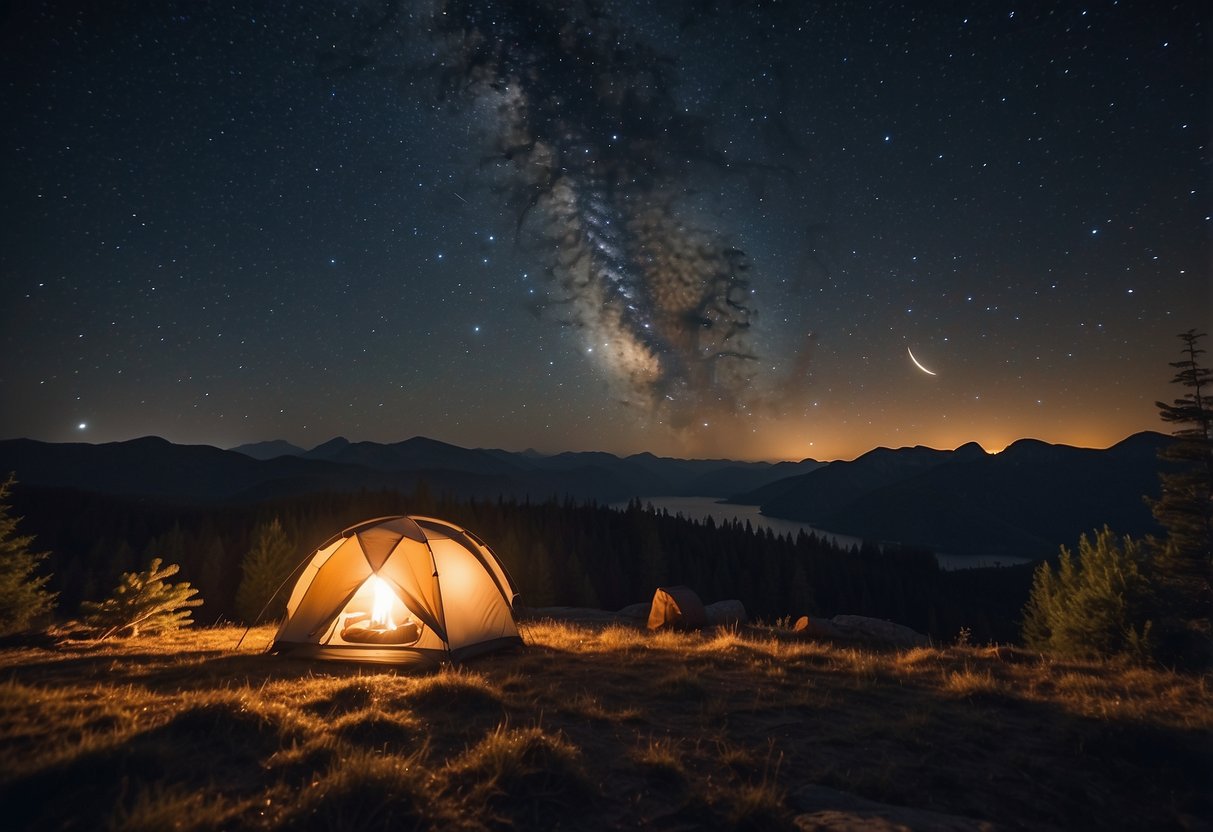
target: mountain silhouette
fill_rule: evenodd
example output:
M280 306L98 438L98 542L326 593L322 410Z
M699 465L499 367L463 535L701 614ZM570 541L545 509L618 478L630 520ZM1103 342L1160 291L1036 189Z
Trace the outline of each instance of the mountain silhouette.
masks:
M786 466L718 460L678 460L649 456L625 458L599 452L574 452L547 456L488 449L469 449L419 436L394 444L352 442L340 436L306 451L282 440L254 443L228 451L205 445L178 445L154 436L106 444L49 443L26 439L0 440L0 472L14 471L19 481L31 485L71 488L102 493L184 500L264 499L311 492L390 488L409 491L423 480L432 490L467 498L526 497L540 499L568 497L606 502L668 495L725 496L741 472L757 483L781 477Z
M873 450L854 460L826 464L811 460L776 464L715 460L682 460L640 453L623 458L604 452L572 452L549 455L493 449L469 449L419 436L393 444L354 442L338 437L307 451L280 440L225 450L203 445L177 445L155 436L108 444L48 443L25 439L0 440L0 473L13 471L22 484L179 501L238 501L331 491L386 488L409 492L423 481L432 491L467 498L552 498L621 502L637 497L684 496L730 497L731 502L760 505L765 515L805 522L818 528L872 540L929 547L946 554L1046 556L1106 523L1118 532L1139 536L1159 532L1142 497L1159 493L1157 451L1172 439L1159 433L1141 433L1105 450L1078 448L1026 439L990 455L973 442L950 452L923 447Z
M878 449L850 462L835 462L817 471L732 497L730 501L760 505L762 514L806 522L823 529L875 540L926 546L943 553L1038 557L1055 553L1060 545L1075 546L1080 535L1108 525L1116 532L1140 537L1161 532L1143 498L1159 494L1157 451L1172 439L1157 432L1139 433L1106 450L1079 448L1027 439L1014 443L998 454L987 454L977 445L965 445L955 451L934 451L926 448Z

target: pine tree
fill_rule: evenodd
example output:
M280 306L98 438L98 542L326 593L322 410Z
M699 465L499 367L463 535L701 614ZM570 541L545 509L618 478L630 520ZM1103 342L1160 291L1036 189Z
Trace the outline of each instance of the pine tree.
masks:
M0 636L27 631L33 624L53 611L57 594L46 589L50 575L36 575L36 569L49 554L30 551L33 536L16 534L20 518L11 516L8 499L15 480L12 474L0 485Z
M1161 496L1150 503L1153 514L1166 531L1166 538L1158 551L1158 574L1169 595L1168 602L1184 621L1208 618L1209 575L1213 567L1213 370L1200 365L1198 358L1206 352L1197 345L1206 334L1190 330L1178 335L1183 342L1184 359L1170 364L1177 372L1171 381L1190 390L1171 404L1156 402L1162 420L1177 426L1173 432L1175 440L1160 452L1161 459L1177 464L1178 470L1160 473Z
M1022 633L1027 646L1063 655L1081 657L1105 657L1125 654L1142 660L1150 655L1151 617L1157 606L1148 576L1148 550L1143 544L1126 535L1121 542L1106 525L1092 541L1085 534L1080 537L1077 561L1067 547L1061 547L1059 566L1055 575L1048 562L1040 565L1034 575L1033 585L1024 613Z
M124 573L111 596L102 602L85 602L81 604L82 623L102 640L114 634L121 637L160 633L179 629L191 623L191 608L201 605L203 600L193 597L198 591L187 582L172 584L164 580L180 571L177 564L162 565L162 558L152 558L147 570L136 573Z
M275 517L271 522L260 524L254 532L254 544L243 560L242 567L242 578L237 590L235 602L237 614L246 622L253 623L278 619L285 614L287 593L282 591L283 585L296 565L295 553L283 530L280 520Z

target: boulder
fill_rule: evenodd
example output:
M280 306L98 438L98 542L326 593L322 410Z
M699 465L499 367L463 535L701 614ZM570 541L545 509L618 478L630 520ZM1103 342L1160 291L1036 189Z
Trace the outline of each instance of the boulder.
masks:
M882 803L823 786L809 785L797 790L790 795L791 804L802 813L793 818L795 826L804 832L927 832L996 832L997 827L988 821L925 810Z
M927 637L907 627L886 620L854 615L837 615L830 621L841 637L861 639L905 647L927 646L931 643Z
M626 624L632 624L637 623L632 619L624 617L617 613L597 609L560 606L556 607L541 607L527 608L525 616L516 612L516 617L520 620L544 620L565 621L583 624L596 624L607 625L615 623Z
M744 624L748 621L747 613L741 601L734 599L716 602L705 606L704 610L708 626L738 626Z
M618 610L615 614L620 617L625 618L646 621L650 613L651 607L651 602L642 602L626 606Z
M806 616L801 616L793 627L793 632L804 636L830 638L837 638L844 637L840 630L829 619L813 618Z

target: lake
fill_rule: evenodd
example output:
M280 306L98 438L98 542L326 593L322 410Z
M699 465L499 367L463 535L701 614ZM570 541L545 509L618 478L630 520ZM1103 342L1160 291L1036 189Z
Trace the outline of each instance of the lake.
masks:
M755 529L769 529L778 535L797 535L802 528L806 533L814 533L820 538L830 539L838 545L846 548L863 543L861 538L814 528L802 522L765 516L760 513L759 506L720 503L716 497L668 497L643 498L642 503L658 510L666 510L672 515L680 514L685 518L702 521L710 517L717 523L736 520L743 523L749 521ZM961 555L936 553L936 558L941 568L947 570L1009 566L1031 562L1031 558L985 555ZM627 503L611 504L611 508L626 509Z

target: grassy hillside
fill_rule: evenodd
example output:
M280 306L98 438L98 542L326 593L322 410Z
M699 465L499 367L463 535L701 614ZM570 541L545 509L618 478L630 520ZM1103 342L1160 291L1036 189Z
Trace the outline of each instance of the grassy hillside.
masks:
M255 629L237 652L238 628L186 631L169 637L104 643L73 641L0 650L0 800L6 828L238 829L753 828L790 828L805 785L820 784L882 802L987 820L1003 828L1181 828L1209 820L1213 706L1207 679L1105 664L1056 662L1018 651L971 648L872 650L811 641L773 629L656 636L616 626L600 629L548 622L524 626L525 648L424 677L399 676L389 669L283 659L260 654L273 633Z

